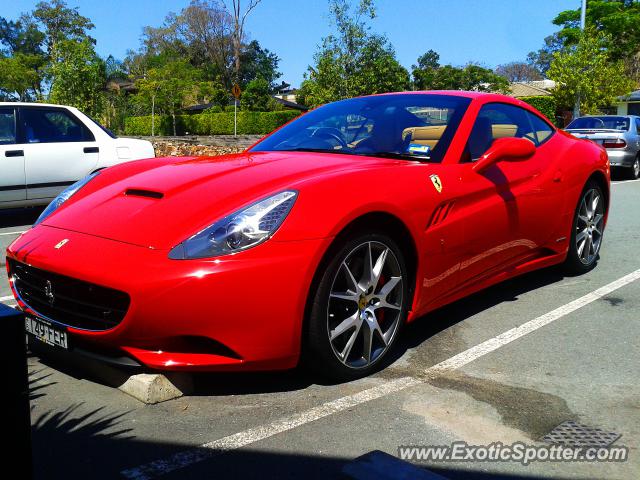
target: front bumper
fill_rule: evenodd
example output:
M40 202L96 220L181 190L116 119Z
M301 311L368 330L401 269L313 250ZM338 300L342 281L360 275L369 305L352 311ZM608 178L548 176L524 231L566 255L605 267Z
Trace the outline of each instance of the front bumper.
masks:
M167 251L150 249L84 234L41 225L22 235L7 250L8 257L38 268L128 293L131 299L130 306L123 320L112 329L100 331L88 331L66 326L72 345L79 345L85 350L109 350L126 354L147 367L164 370L200 370L277 369L291 368L297 364L300 348L300 336L307 294L318 263L330 238L292 242L279 242L273 239L259 246L237 254L208 260L168 260ZM54 248L63 238L68 240L62 248ZM18 298L20 307L28 311L30 307Z

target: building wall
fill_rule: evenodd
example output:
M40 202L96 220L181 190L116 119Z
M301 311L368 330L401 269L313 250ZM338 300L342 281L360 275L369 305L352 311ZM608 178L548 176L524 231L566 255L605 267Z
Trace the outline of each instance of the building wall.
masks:
M617 105L617 115L640 115L640 102L622 102Z

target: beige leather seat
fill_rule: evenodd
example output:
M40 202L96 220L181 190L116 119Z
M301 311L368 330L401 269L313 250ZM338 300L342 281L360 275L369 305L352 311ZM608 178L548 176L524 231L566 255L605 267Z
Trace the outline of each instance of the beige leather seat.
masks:
M517 125L511 124L492 124L492 131L493 139L496 139L508 137L515 137L518 129Z
M541 130L543 131L538 131L536 132L536 136L538 140L540 143L547 139L551 134L553 132L550 130Z
M404 129L402 133L402 138L404 142L407 136L411 134L411 143L422 145L427 145L432 149L434 149L443 134L444 130L446 129L446 125L434 125L436 126L412 127Z

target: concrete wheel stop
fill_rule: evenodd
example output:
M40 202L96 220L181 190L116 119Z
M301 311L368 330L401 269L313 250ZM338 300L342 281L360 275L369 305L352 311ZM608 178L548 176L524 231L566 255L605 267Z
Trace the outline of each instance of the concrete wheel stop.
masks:
M56 362L50 366L56 369L63 367L61 371L69 370L71 375L76 376L76 372L80 372L82 377L90 381L98 382L110 387L116 388L145 404L155 404L174 399L193 393L194 389L192 374L173 372L160 373L120 368L109 364L90 356L76 356L37 344L28 347L35 353L42 351L44 357Z
M140 373L128 377L117 389L129 395L146 404L154 404L178 398L193 391L193 380L190 374L172 374Z

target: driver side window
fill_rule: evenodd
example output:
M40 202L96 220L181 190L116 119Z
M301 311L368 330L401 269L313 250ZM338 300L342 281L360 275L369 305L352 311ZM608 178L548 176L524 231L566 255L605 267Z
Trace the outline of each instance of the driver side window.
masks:
M506 104L495 103L485 105L481 108L470 135L461 161L466 162L477 161L491 146L494 140L507 137L526 138L538 145L535 129L531 124L528 112L518 107Z

